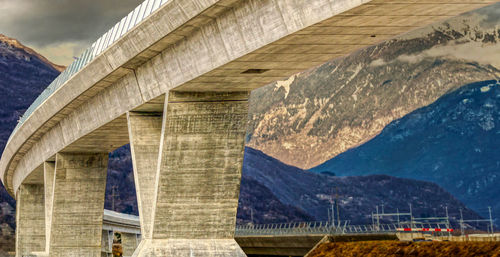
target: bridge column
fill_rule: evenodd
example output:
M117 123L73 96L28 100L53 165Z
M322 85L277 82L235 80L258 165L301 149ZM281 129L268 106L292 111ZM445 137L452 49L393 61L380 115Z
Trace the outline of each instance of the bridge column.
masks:
M113 237L113 231L103 229L102 231L101 244L101 257L112 257L112 253Z
M54 181L52 217L50 236L50 251L49 256L54 257L64 256L85 257L97 257L101 256L101 237L105 190L108 160L108 153L60 153L56 155L55 179Z
M43 184L22 184L17 192L16 221L17 226L16 231L16 257L28 256L33 254L36 252L43 252L45 249L45 226L44 203L44 188Z
M246 256L234 239L234 233L241 175L248 110L248 92L202 93L170 92L165 104L158 157L138 152L137 144L132 146L136 161L142 158L148 159L150 163L157 163L153 201L151 235L148 239L145 235L133 256L188 256L199 257L222 256ZM138 131L129 130L132 138L146 137ZM141 169L138 163L134 162L135 169Z
M153 207L155 195L155 190L158 156L159 151L162 125L162 113L149 113L129 112L127 116L132 159L137 200L139 212L139 216L141 227L141 234L143 238L151 239Z
M53 196L55 176L55 162L44 162L44 185L45 203L44 201L45 207L45 232L46 238L45 253L48 254L50 247L50 232L52 216L53 200Z
M137 238L136 234L128 233L123 232L122 234L121 232L121 241L123 253L123 257L128 257L132 256L137 247Z

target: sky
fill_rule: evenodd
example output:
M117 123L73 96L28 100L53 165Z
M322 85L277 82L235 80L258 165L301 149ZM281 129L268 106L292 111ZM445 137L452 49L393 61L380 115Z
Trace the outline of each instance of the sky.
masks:
M144 0L0 0L0 33L18 40L23 44L32 48L56 64L68 66L73 60L73 56L78 56L97 39ZM500 14L500 2L490 7L482 9L476 13L483 16L482 26L489 27L497 25Z
M79 56L93 42L142 2L144 0L0 0L0 33L18 40L23 44L32 48L56 64L69 65L73 60L73 56Z

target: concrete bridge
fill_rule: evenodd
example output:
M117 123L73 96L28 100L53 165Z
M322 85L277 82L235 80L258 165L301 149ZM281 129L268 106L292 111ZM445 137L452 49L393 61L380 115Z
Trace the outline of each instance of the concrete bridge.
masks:
M91 46L48 87L27 111L10 137L0 161L1 178L8 191L17 201L16 256L100 256L102 224L108 153L130 142L139 209L142 239L133 256L246 256L233 237L234 235L247 115L249 91L365 47L439 20L496 2L492 0L199 0L147 0L112 28Z

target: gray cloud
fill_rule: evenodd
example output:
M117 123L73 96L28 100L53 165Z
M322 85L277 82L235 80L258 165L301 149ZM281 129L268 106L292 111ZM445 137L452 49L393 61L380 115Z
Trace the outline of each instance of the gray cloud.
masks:
M0 33L15 38L46 55L55 62L62 61L67 65L71 60L72 55L77 55L111 27L143 1L144 0L0 0Z

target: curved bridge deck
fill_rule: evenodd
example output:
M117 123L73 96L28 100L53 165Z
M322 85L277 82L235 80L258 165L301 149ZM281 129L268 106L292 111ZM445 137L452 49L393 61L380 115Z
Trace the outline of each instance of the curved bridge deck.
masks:
M130 142L140 217L142 240L134 256L246 256L234 239L234 231L248 110L248 95L252 90L368 46L442 19L497 2L493 0L257 0L147 0L100 39L76 62L69 67L30 108L10 138L0 160L0 176L7 190L17 201L16 251L19 256L42 252L51 256L97 256L100 252L105 187L109 152Z

